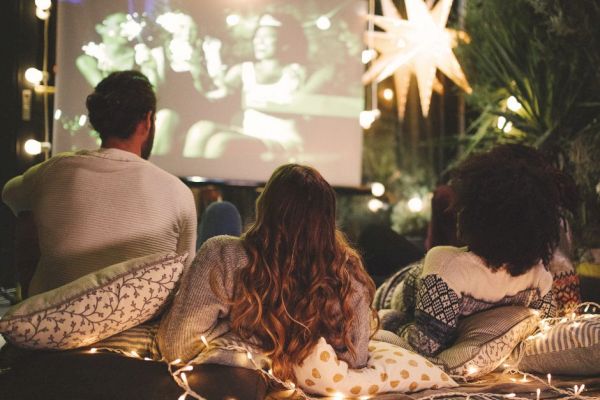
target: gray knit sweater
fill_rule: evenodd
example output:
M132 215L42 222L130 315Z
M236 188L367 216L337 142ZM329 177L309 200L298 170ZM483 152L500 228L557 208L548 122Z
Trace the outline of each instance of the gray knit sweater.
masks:
M240 239L228 236L217 236L207 241L198 252L191 267L182 278L180 288L174 299L172 306L163 316L158 332L157 340L162 354L169 361L177 359L188 361L198 355L205 348L200 337L204 336L209 342L230 332L230 304L226 301L234 295L238 271L247 265L248 257ZM353 281L352 308L357 315L352 327L351 338L357 354L353 357L348 351L338 353L338 357L348 363L350 368L360 368L366 365L368 357L368 343L371 331L370 323L371 319L370 306L366 288L357 281Z

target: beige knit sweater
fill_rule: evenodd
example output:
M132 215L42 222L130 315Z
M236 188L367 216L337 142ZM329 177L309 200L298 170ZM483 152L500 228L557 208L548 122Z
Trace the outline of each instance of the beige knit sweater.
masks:
M207 241L199 251L191 267L181 279L181 286L170 309L162 318L157 338L161 353L169 361L177 359L188 361L205 349L200 337L204 336L209 342L214 339L230 332L230 306L227 302L234 294L238 271L247 265L248 261L247 255L240 239L229 236L217 236ZM366 365L368 357L368 343L371 331L371 313L366 288L357 281L353 281L352 285L355 290L352 299L352 307L357 317L352 327L351 337L357 354L353 357L348 351L338 353L338 357L348 363L350 368L360 368Z
M76 153L62 153L29 169L25 173L10 180L3 189L2 199L17 216L22 211L33 211L39 237L40 259L31 283L29 294L32 295L56 288L87 274L116 263L158 252L174 251L181 254L188 253L190 261L195 250L197 218L194 199L190 189L176 177L134 154L123 150L102 148L94 151L80 151Z

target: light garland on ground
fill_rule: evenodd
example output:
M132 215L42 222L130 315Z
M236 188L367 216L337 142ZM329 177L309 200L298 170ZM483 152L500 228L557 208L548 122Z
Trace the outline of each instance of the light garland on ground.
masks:
M598 400L598 397L582 395L586 384L576 385L571 389L563 389L552 384L552 375L548 373L545 380L533 374L521 371L505 363L504 375L516 375L517 377L509 379L515 383L528 383L539 382L545 390L550 390L560 395L565 399ZM201 364L202 358L208 357L211 346L205 336L201 336L200 340L205 346L204 357L198 358L184 364L180 358L167 363L168 370L174 381L184 391L177 400L185 400L188 396L198 400L207 400L192 389L188 381L186 373L193 371L196 364ZM291 391L285 397L310 400L314 398L307 394L290 381L283 381L276 377L270 367L265 370L265 366L260 366L256 360L264 360L264 354L254 355L245 347L231 345L215 348L221 351L231 351L245 354L247 359L251 363L255 370L263 374L271 381L281 385L284 391ZM540 320L540 331L545 334L552 327L567 323L578 324L583 320L591 318L594 314L586 314L588 310L595 312L600 310L600 305L592 302L582 303L570 310L563 317L548 318ZM470 399L495 400L502 398L517 400L531 400L531 397L520 397L513 393L492 393L476 392L470 393L448 391L418 398L421 400L434 400L449 397ZM92 348L88 351L94 354L101 350L115 352L133 358L149 361L160 361L167 362L164 360L153 360L147 357L142 358L135 350L124 351L107 348ZM467 376L451 376L455 379L467 381L468 375L478 373L478 368L473 366L469 368ZM336 392L334 399L340 399L352 398ZM536 400L540 400L542 389L538 387L535 392ZM515 364L519 364L523 352L521 352ZM539 333L530 336L527 340L538 337ZM582 308L584 313L577 314ZM478 384L484 382L478 379Z

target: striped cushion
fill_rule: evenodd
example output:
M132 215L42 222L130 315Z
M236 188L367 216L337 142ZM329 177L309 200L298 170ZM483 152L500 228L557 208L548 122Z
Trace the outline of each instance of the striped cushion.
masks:
M526 341L523 357L519 364L519 369L532 372L574 375L595 375L600 374L600 315L595 315L587 319L580 320L575 323L571 321L554 326L543 336L536 336Z
M160 321L160 318L153 321L136 326L118 334L109 337L96 343L90 347L123 353L127 355L136 355L142 358L149 358L153 360L160 360L161 357L156 340L156 335Z
M477 313L459 321L458 328L458 336L454 344L434 357L428 358L433 362L444 367L449 374L465 376L470 379L484 375L498 368L510 355L517 345L534 332L538 325L539 319L529 308L518 306L504 306Z

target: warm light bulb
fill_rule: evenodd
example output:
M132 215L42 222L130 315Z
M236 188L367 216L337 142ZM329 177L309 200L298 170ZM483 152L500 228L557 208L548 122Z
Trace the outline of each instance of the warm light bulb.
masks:
M510 96L507 100L506 102L508 109L514 112L518 112L522 107L521 103L513 96Z
M365 49L367 50L363 50L361 54L361 60L363 64L367 64L368 63L375 58L376 54L375 50L371 49Z
M408 200L407 205L408 208L411 212L416 213L421 212L423 209L423 202L421 198L417 196L415 196Z
M384 88L382 95L383 93L383 98L388 101L390 101L393 99L394 95L393 89L387 88L385 90Z
M31 67L26 70L24 75L26 80L30 83L36 85L40 84L43 79L43 72L33 67Z
M241 19L239 15L235 14L231 14L226 17L226 22L229 27L233 26L238 25Z
M203 335L201 335L201 340L206 347L208 347L208 345L209 345L207 340L205 336Z
M47 10L51 7L52 3L51 0L35 0L35 6L43 10Z
M42 20L47 20L50 16L50 11L37 7L36 10L36 17Z
M507 122L505 117L501 116L499 118L498 116L497 125L498 129L503 129Z
M376 212L384 207L384 205L382 201L378 199L374 198L370 200L369 199L368 206L369 210L373 212Z
M372 110L368 110L362 111L359 115L359 122L360 126L364 129L369 129L373 123L380 116L380 112L377 108Z
M479 371L478 367L472 365L468 367L467 370L468 375L471 375L477 373Z
M324 16L320 16L316 21L316 26L321 30L328 30L331 26L331 21L327 16L323 15Z
M25 152L30 155L39 155L42 151L42 143L34 139L30 139L25 142L24 147Z
M371 192L373 196L378 197L382 196L385 192L385 186L381 183L379 182L375 182L371 184Z
M83 114L84 115L81 115L78 121L78 123L81 127L85 126L85 125L87 121L87 115Z

